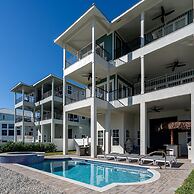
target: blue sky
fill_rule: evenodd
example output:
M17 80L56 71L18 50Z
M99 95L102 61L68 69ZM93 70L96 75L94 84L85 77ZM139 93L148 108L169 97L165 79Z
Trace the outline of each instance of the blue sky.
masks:
M62 49L53 43L53 40L59 35L77 19L93 4L94 2L109 20L110 20L116 17L136 3L138 0L91 0L0 0L0 107L12 108L14 104L13 94L9 91L13 86L19 82L22 81L28 84L32 84L47 75L51 73L61 77L62 75Z

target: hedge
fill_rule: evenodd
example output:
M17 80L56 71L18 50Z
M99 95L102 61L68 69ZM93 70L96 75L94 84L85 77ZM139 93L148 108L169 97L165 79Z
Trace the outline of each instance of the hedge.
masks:
M56 145L52 143L30 143L14 142L6 142L8 143L4 143L0 144L0 153L9 152L20 152L18 151L22 152L27 151L44 152L55 152L56 150Z

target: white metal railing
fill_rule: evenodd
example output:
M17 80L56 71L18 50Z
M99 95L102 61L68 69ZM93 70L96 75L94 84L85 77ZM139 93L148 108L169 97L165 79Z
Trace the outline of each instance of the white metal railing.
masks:
M173 73L175 74L161 76L147 81L145 83L145 92L149 92L166 88L173 87L175 86L184 84L189 83L194 81L194 70L188 70L183 72L177 73Z
M192 23L193 14L193 10L189 10L176 18L168 22L162 26L159 27L146 34L145 35L145 43L147 44L151 42L167 35L177 30L186 26L191 23Z

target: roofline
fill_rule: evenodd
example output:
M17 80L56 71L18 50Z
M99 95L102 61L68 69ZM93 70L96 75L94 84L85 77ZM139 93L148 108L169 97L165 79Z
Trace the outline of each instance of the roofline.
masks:
M22 82L20 82L17 84L12 88L11 87L11 92L14 92L15 89L20 86L32 87L32 85L29 85Z
M110 22L107 18L102 12L100 9L99 10L95 4L91 4L93 5L82 15L71 25L60 35L54 40L54 43L57 44L57 42L62 36L63 38L64 33L65 34L77 24L78 24L80 20L84 18L87 14L95 9L105 18L108 23L110 23Z
M140 5L147 0L140 0L140 1L124 12L123 13L112 20L111 23L112 24L116 22L122 18L120 17L122 17L126 14L134 9Z
M57 79L61 81L63 81L62 78L59 77L52 74L49 74L49 75L43 78L32 85L34 87L41 83L42 81L43 83L46 79L51 78Z

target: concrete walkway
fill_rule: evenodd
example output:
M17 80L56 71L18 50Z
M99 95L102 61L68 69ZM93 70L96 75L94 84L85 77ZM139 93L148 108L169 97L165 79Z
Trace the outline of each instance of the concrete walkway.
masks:
M164 169L157 169L161 175L160 179L152 183L148 184L141 185L135 186L117 186L103 193L117 194L121 193L121 194L125 193L132 194L172 194L183 182L187 177L194 167L189 160L184 159L180 159L177 163L182 164L180 167L175 167L171 169L170 168ZM16 165L10 164L0 164L0 175L1 181L3 178L1 172L2 169L16 173L24 178L27 178L31 182L30 186L27 184L34 192L32 193L45 193L45 185L47 185L46 189L47 193L62 193L75 194L73 193L80 194L90 194L99 193L99 192L71 183L37 172ZM12 177L6 177L6 179L9 179L10 183L9 185L15 184L16 184L16 176ZM10 193L20 193L17 187L16 191L10 189ZM35 186L39 185L39 192L36 192L38 190L32 187L37 187ZM24 191L25 183L22 187ZM0 194L1 192L1 183L0 185ZM35 183L33 186L33 182ZM6 189L9 190L9 188ZM29 192L24 192L27 193Z

